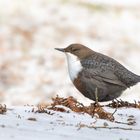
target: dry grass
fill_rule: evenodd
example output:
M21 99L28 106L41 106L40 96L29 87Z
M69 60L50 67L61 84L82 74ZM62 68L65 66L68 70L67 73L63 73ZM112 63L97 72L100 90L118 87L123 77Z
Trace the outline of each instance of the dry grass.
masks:
M5 114L3 113L7 112L7 110L6 105L1 105L0 103L0 114Z

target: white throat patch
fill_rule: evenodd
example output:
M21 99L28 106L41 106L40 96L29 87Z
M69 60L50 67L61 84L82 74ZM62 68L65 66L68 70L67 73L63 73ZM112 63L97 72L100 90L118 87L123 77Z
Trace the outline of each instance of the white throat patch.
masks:
M70 78L73 82L76 77L77 79L78 73L82 70L82 66L79 59L78 58L78 57L70 53L66 53L68 65L68 69L70 77Z

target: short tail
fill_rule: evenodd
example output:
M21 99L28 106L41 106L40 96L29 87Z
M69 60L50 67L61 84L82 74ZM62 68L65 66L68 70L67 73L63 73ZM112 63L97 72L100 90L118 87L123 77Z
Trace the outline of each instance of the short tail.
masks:
M140 82L140 76L138 76L138 82Z
M133 78L135 82L136 85L139 81L140 83L140 76L135 74Z
M128 84L128 87L135 85L140 82L140 76L135 74L134 73L131 79Z

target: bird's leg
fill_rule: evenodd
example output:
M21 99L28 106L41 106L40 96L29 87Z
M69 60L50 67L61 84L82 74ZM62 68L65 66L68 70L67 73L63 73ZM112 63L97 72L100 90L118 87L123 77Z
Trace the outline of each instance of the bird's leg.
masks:
M96 86L95 91L95 105L98 106L99 105L98 100L98 88Z

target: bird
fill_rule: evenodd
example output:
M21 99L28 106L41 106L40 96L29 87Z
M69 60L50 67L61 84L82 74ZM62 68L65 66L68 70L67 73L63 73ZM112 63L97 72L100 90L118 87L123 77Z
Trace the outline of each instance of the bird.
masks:
M81 93L86 97L94 101L104 102L113 100L121 96L122 92L128 88L140 82L140 76L135 74L134 73L130 71L117 61L114 59L108 56L95 51L81 44L75 43L74 43L65 48L54 48L57 50L65 53L67 58L68 68L69 75L71 80L74 85L78 90Z

